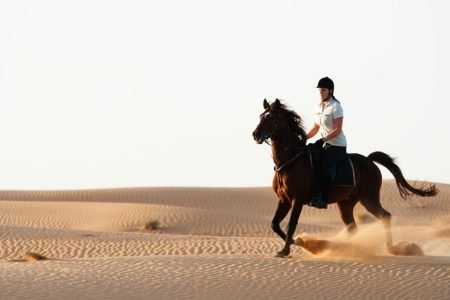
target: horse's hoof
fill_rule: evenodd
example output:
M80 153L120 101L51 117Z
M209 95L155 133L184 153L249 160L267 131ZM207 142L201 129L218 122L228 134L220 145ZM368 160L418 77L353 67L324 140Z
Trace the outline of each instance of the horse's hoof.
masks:
M422 249L416 244L412 242L404 241L392 246L388 246L387 248L389 253L394 255L411 256L425 256L425 255Z
M304 246L304 242L302 238L298 237L294 242L294 245L303 247Z
M275 256L275 258L287 258L292 257L288 254L285 254L281 252L278 252Z
M286 255L276 254L274 258L284 258L285 259L292 258L292 256L290 255Z
M386 246L386 249L388 253L396 255L394 254L396 254L393 246Z

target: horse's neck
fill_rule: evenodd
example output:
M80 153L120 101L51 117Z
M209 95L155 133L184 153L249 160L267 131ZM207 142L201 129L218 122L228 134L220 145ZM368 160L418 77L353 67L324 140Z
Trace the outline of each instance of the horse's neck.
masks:
M294 152L299 150L299 146L296 143L294 137L286 137L272 141L272 156L275 163L276 164L277 164L291 157L294 153Z

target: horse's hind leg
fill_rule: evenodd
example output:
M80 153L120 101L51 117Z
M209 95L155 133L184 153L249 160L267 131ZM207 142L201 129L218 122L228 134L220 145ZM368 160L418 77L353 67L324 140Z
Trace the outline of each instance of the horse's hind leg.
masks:
M289 211L291 207L290 203L288 201L280 199L278 203L278 206L272 221L271 226L272 230L280 236L283 240L284 242L286 239L286 235L280 227L280 225L281 221L285 218Z
M390 252L392 251L393 244L391 228L391 214L382 207L380 203L379 195L376 197L372 197L361 200L361 203L369 212L382 221L385 229L386 241L387 250Z
M353 213L354 208L358 200L355 196L350 196L349 198L342 200L337 203L341 217L342 220L346 226L348 233L352 234L356 232L357 228Z

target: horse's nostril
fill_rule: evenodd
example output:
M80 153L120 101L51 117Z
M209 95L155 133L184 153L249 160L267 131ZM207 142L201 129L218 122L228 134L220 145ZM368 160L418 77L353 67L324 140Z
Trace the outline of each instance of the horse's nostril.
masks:
M253 137L256 138L259 136L259 133L256 129L253 133Z

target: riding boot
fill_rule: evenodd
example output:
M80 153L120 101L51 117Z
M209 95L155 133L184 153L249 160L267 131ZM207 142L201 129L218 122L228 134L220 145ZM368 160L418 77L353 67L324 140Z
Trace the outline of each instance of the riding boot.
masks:
M327 176L325 174L320 177L319 191L316 195L312 197L310 204L312 206L321 209L326 209L328 204L327 200L328 196L328 191L329 187L328 180Z
M328 204L326 200L325 195L321 192L320 192L314 196L311 200L310 205L317 208L322 209L326 209Z

